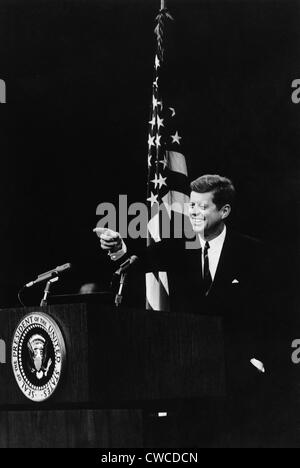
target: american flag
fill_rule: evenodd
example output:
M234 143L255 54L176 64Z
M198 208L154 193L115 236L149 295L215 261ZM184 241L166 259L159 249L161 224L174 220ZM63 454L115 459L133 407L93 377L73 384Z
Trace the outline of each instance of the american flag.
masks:
M167 213L171 220L175 210L181 214L185 213L183 208L188 201L188 191L187 168L185 158L182 153L183 139L178 123L177 112L174 102L169 92L166 65L165 49L166 37L166 27L174 20L165 7L160 11L156 19L155 31L157 42L157 47L154 64L154 74L152 100L150 112L148 144L148 172L147 199L149 211L147 246L162 240L162 226L160 212ZM154 271L146 274L146 305L149 310L169 310L169 289L167 272Z

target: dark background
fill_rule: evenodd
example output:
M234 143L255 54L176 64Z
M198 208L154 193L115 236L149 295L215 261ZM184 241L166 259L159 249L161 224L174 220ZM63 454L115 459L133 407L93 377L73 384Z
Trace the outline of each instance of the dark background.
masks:
M81 283L109 277L109 268L92 229L97 224L96 207L101 202L118 202L118 194L128 194L129 201L144 201L146 197L147 138L154 55L154 20L160 5L159 0L58 0L0 0L0 77L7 83L7 104L0 106L0 142L1 160L0 183L0 299L2 307L15 304L19 287L40 273L62 263L73 262L74 270L56 290L62 292L76 292ZM280 274L289 276L295 286L299 229L299 161L300 107L291 102L291 82L300 76L300 2L292 0L208 0L169 0L168 6L176 21L172 57L177 69L170 77L170 86L176 87L189 173L192 179L205 172L225 174L234 180L239 194L239 201L233 224L238 230L261 238L283 252L288 261L288 272L279 267ZM36 301L40 299L41 290L35 289Z

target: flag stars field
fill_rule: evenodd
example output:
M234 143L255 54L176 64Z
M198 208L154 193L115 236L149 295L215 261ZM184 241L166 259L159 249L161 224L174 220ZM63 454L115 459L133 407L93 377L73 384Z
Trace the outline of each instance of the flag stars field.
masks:
M160 141L161 139L161 135L157 135L155 139L155 141L156 147L157 147L161 146Z
M165 39L168 31L172 26L173 19L167 9L162 9L156 18L155 32L157 39L157 48L154 63L154 75L151 80L152 90L149 119L149 137L147 191L147 200L150 218L147 227L147 243L148 247L161 240L162 231L161 218L159 214L160 207L165 207L171 222L173 203L176 203L176 212L181 216L184 212L184 205L188 200L187 190L188 184L185 158L179 149L181 145L181 137L179 133L180 128L176 122L177 114L174 107L175 102L173 99L178 97L175 89L169 90L169 84L172 79L173 73L168 74L165 60L166 54ZM151 271L146 274L146 286L147 308L154 310L169 310L169 300L168 277L166 271ZM158 212L154 212L158 207Z
M155 68L157 71L158 67L160 67L160 61L157 55L155 57Z
M161 126L164 127L163 121L165 120L163 119L161 119L158 115L157 118L157 122L158 128L159 130Z
M167 186L166 182L167 178L166 177L162 177L161 173L160 175L159 173L159 181L158 179L159 188L160 190L163 185Z
M156 173L155 176L156 177L152 180L151 181L155 186L155 190L157 187L158 184L160 190L163 185L167 185L165 181L166 181L167 178L166 177L162 177L161 173L160 175L159 173L159 178Z
M149 149L153 146L155 146L154 139L155 141L155 136L153 136L149 135L148 142Z
M156 123L156 120L154 114L151 121L149 121L149 125L150 123L152 128L153 129Z
M168 161L167 156L164 156L164 159L159 161L158 162L162 164L163 164L164 168L165 171L165 169L168 165Z
M178 143L176 144L180 145L180 140L182 139L181 135L180 137L177 130L175 134L176 135L171 135L172 141L172 143Z
M148 199L147 197L147 202L148 200L151 204L151 208L154 204L155 203L159 204L158 203L158 199L157 201L158 195L153 194L153 192L151 192L151 195Z

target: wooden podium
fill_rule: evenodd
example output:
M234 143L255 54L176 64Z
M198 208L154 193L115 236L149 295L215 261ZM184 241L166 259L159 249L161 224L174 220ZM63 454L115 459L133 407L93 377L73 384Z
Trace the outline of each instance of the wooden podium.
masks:
M6 363L0 364L0 447L96 447L100 448L125 447L145 447L143 420L145 412L165 411L176 406L177 402L193 399L220 400L226 396L225 381L224 348L221 318L190 315L176 315L167 313L102 306L94 304L78 304L20 309L0 310L0 337L6 344ZM40 312L45 313L56 322L64 339L66 351L66 361L62 375L55 391L49 398L41 402L32 401L19 389L12 365L12 342L17 327L25 316ZM38 370L40 366L37 358L35 365ZM36 333L31 339L38 341ZM32 373L37 372L32 364Z

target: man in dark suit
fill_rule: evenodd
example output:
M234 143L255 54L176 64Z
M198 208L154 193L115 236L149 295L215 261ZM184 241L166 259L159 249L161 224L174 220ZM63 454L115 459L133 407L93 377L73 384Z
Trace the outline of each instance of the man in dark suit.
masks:
M226 222L231 212L234 203L235 191L233 184L229 179L216 175L205 175L192 182L189 206L189 217L195 236L193 240L187 240L183 234L181 239L163 239L139 255L141 267L147 271L168 271L169 282L171 310L176 312L207 313L226 315L228 308L232 309L234 304L238 298L242 298L245 305L256 298L266 280L264 254L261 243L254 239L234 233L226 227ZM103 229L100 235L101 247L108 252L113 260L125 259L126 247L119 234L112 231Z
M218 175L203 175L192 182L189 206L189 217L195 236L194 240L180 239L164 239L151 247L147 254L142 253L140 263L145 271L167 271L169 280L170 308L172 312L217 315L224 317L225 347L228 365L227 374L233 405L250 406L251 394L257 384L257 376L264 373L264 329L266 306L268 271L267 273L264 248L258 240L235 233L226 227L226 222L232 210L236 191L231 181ZM101 247L108 251L113 261L123 257L126 252L126 247L119 234L112 231L101 232L100 239Z
M226 325L229 335L233 333L238 341L244 340L246 346L251 346L254 354L259 352L262 339L259 335L263 328L263 313L267 296L269 275L264 247L258 240L235 233L226 227L226 222L231 213L235 198L235 188L228 178L217 175L204 175L190 183L191 191L188 209L189 218L196 238L187 240L183 235L181 239L164 239L139 254L141 268L145 271L167 271L169 280L170 308L172 312L220 315L226 317ZM110 230L100 229L100 240L102 249L106 250L114 261L126 259L127 249L119 234Z

